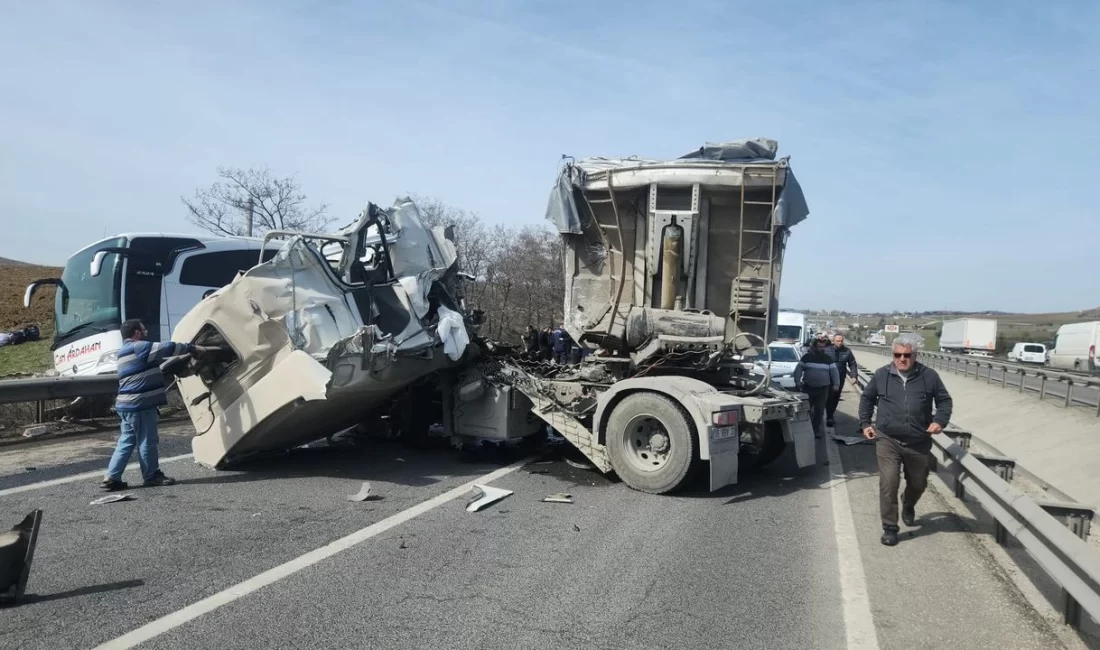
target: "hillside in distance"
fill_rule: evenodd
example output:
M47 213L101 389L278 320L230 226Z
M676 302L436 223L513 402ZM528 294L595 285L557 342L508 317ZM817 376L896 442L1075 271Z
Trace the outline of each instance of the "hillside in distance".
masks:
M23 296L27 285L35 279L60 277L61 268L34 265L5 258L0 258L0 331L6 331L32 324L38 324L43 338L52 338L54 331L53 315L55 288L51 286L40 287L36 292L30 309L23 308Z

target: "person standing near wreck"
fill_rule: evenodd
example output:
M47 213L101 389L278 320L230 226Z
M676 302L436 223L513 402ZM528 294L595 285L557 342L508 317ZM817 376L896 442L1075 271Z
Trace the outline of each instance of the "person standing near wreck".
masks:
M880 514L884 532L881 538L882 545L893 546L898 542L898 494L902 470L907 481L902 500L901 518L908 527L915 524L915 506L925 490L931 466L931 436L941 433L950 421L953 401L938 373L917 361L917 343L903 335L893 343L893 363L877 369L861 395L859 407L860 426L865 437L876 441L876 453L879 470ZM877 412L874 425L871 417Z
M832 360L825 352L827 339L823 333L815 337L810 350L802 356L793 373L793 380L800 391L808 394L812 426L816 437L821 439L825 426L825 413L830 392L839 392L841 384L838 371Z
M120 332L124 340L118 355L119 390L114 407L120 418L120 434L105 477L99 486L108 491L126 489L129 485L121 479L136 446L143 479L145 486L173 485L175 480L165 475L159 465L158 407L167 404L165 380L158 364L171 357L185 354L200 357L205 349L186 343L164 342L153 343L146 340L147 332L140 320L132 319L121 323Z
M843 381L846 375L855 387L858 374L858 366L853 351L845 345L845 340L842 334L837 333L832 337L831 344L826 347L825 352L833 361L837 368L841 381L841 387L843 387ZM826 426L831 427L835 426L834 416L839 402L842 390L838 390L831 393L827 402L826 411Z

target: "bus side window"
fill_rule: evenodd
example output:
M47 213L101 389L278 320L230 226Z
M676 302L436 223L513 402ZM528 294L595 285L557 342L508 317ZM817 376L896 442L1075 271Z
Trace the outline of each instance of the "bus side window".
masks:
M219 288L232 282L239 272L246 271L257 265L257 253L253 250L236 250L205 253L192 255L184 261L179 274L179 283L183 285L211 287Z

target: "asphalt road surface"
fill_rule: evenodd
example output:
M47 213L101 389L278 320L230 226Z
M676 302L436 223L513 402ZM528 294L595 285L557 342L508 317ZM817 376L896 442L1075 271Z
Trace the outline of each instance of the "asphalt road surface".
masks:
M558 459L542 464L523 464L525 459L470 457L446 450L416 450L380 440L354 447L305 449L234 472L212 472L185 458L165 462L165 472L181 480L176 486L130 490L135 500L91 506L112 442L104 437L0 451L0 516L13 524L34 508L44 509L44 520L25 603L0 611L0 648L467 648L516 650L526 648L1063 648L1051 622L1037 614L937 493L929 492L918 508L919 521L893 549L881 545L873 448L819 441L819 466L799 471L789 457L715 494L696 489L678 496L650 496ZM515 494L479 512L466 512L470 484L486 478ZM189 452L185 435L163 434L162 456L168 458ZM350 502L364 480L381 500ZM571 493L574 504L546 503L541 499L557 491ZM856 422L839 415L838 432L853 433Z

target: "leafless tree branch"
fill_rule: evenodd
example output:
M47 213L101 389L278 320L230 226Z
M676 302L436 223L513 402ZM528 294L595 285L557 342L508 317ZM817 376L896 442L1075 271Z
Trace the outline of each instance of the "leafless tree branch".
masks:
M253 235L259 235L268 230L323 231L335 220L326 214L328 205L306 206L307 198L300 188L294 176L278 178L266 167L244 169L218 167L217 172L219 180L208 188L197 190L193 199L180 197L186 207L188 220L197 226L216 234L239 236L248 234L248 211L251 198L253 216Z

